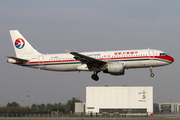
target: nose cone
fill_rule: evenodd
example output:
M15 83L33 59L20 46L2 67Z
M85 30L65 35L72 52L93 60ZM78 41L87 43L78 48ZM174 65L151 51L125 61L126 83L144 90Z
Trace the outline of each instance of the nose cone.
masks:
M169 61L171 61L173 63L174 62L174 58L170 56L169 57Z

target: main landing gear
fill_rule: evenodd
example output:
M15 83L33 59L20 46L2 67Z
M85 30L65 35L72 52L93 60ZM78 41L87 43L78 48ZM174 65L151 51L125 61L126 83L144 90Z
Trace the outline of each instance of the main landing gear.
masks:
M94 71L94 74L92 74L91 78L96 81L100 80L99 79L98 75L96 75L100 72L98 71Z
M154 77L154 74L152 70L152 67L150 67L150 72L151 72L150 76L153 77Z

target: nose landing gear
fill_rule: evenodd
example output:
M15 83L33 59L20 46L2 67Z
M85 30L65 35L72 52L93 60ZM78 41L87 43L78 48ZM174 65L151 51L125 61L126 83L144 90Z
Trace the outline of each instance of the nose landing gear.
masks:
M154 74L152 70L152 67L150 67L150 72L151 72L150 76L153 77L154 77Z
M94 74L92 74L91 78L96 81L100 80L99 79L98 75L96 75L100 72L98 71L94 71Z

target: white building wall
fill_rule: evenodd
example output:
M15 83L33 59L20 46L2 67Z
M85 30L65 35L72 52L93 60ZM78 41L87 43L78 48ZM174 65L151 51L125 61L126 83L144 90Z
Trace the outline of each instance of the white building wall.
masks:
M75 102L75 114L79 114L84 113L84 109L85 103L81 102Z
M109 109L130 109L134 109L138 108L141 109L147 109L148 114L149 113L153 113L153 88L152 86L148 87L144 86L146 87L86 87L86 113L92 112L96 113L96 112L98 113L100 108Z

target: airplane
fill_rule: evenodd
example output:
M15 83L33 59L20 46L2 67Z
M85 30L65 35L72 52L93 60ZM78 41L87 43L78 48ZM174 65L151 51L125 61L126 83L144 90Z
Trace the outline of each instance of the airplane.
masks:
M94 52L82 52L80 53L75 51L73 52L66 50L66 53L56 54L44 54L40 53L30 45L28 41L22 36L18 30L10 30L10 33L15 52L16 56L17 57L8 56L8 58L7 62L12 64L39 69L41 70L60 71L68 72L69 71L88 71L93 72L92 76L91 77L93 80L98 81L99 79L98 73L102 71L104 73L106 73L112 75L116 75L116 76L125 74L125 69L138 68L149 68L150 70L150 76L154 78L154 74L152 68L157 67L168 65L174 62L174 58L168 55L164 52L159 50L151 49L127 50L104 51Z

